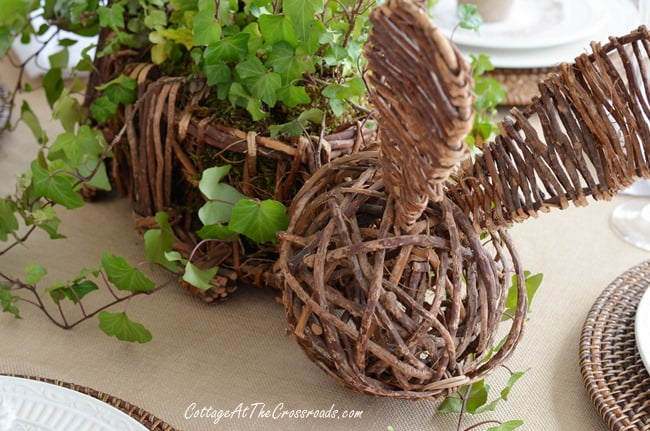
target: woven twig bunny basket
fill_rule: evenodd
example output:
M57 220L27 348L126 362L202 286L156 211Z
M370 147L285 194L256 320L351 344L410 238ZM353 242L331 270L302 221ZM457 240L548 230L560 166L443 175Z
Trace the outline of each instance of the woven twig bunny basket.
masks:
M649 177L650 133L650 89L644 61L650 50L650 37L645 27L603 46L593 45L594 54L577 57L575 65L562 65L560 72L539 85L540 94L523 113L515 109L500 125L501 135L484 147L482 156L470 161L463 139L472 124L472 83L468 67L450 42L434 29L422 10L407 0L390 0L372 14L373 31L366 49L372 98L379 114L381 151L360 153L336 160L316 173L299 192L290 209L290 226L282 237L279 267L285 282L283 300L290 327L308 357L333 378L352 389L375 395L410 399L437 398L484 377L509 357L522 335L527 309L523 268L505 227L555 207L566 208L570 201L584 206L587 196L606 200L638 177ZM500 326L513 273L518 296L509 328ZM541 122L542 136L530 124L535 117Z

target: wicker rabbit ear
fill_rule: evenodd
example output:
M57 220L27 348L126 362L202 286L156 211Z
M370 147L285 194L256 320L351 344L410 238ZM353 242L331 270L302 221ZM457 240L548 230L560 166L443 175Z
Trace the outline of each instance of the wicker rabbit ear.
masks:
M374 26L364 53L368 62L368 79L371 84L371 98L379 113L382 168L386 188L397 197L396 221L400 227L407 229L418 219L429 200L440 201L443 195L443 183L460 160L470 154L463 140L471 128L473 120L473 82L467 65L450 41L435 29L421 7L408 0L391 0L375 10L370 18Z
M592 42L593 54L581 54L572 65L562 64L558 72L539 84L540 95L522 112L515 109L499 125L501 133L494 141L484 146L482 155L449 185L448 194L474 223L476 230L495 230L554 208L566 208L571 201L577 206L587 205L589 195L598 200L609 199L640 177L650 178L650 67L647 62L650 55L650 34L644 26L622 37L612 37L605 46ZM541 132L533 126L537 121L541 126Z

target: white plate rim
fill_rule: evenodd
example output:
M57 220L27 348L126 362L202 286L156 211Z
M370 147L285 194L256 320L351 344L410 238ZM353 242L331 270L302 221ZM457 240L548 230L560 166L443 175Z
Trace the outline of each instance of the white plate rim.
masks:
M637 347L639 353L646 369L650 374L650 288L647 288L638 305L635 317L635 335Z
M608 15L608 22L594 34L580 41L565 45L543 49L531 50L525 53L519 50L504 50L479 48L456 44L468 62L470 54L488 54L495 67L500 68L528 69L553 67L563 62L572 63L575 58L585 52L590 52L589 43L594 40L606 43L610 35L620 36L637 28L639 24L636 6L629 0L621 0L613 2L617 5Z
M35 401L46 407L56 407L76 415L73 419L89 417L89 414L77 409L84 407L92 409L93 415L103 415L97 420L98 416L92 416L97 421L110 420L110 422L100 423L105 429L117 431L149 431L144 426L123 412L108 404L88 395L64 387L41 381L18 377L8 376L0 376L0 400L6 398L9 403L13 399L20 399L26 402ZM31 417L21 417L19 411L16 420L33 421L39 419ZM113 421L121 426L127 425L127 429L116 430L111 423ZM51 428L47 431L71 431L63 428ZM32 412L40 410L31 409ZM89 423L87 418L85 423Z
M560 34L556 34L552 37L548 36L537 40L528 38L520 39L503 36L497 39L486 37L482 37L470 30L467 30L451 28L443 22L439 29L449 38L454 32L454 39L456 43L477 48L500 49L533 49L548 48L563 45L580 40L592 34L602 27L607 20L609 9L611 9L612 0L564 0L564 2L575 10L581 7L595 8L599 9L591 15L598 17L596 21L588 21L589 25L576 31L566 32ZM443 5L442 1L432 9L435 23L435 10ZM488 23L482 25L496 25ZM579 1L580 5L575 4ZM569 24L563 24L564 27Z

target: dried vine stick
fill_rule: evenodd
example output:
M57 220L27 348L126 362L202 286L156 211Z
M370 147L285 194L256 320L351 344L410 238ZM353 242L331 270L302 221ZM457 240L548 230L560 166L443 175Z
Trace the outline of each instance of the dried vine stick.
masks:
M415 222L430 200L441 201L444 193L443 184L458 162L469 155L464 139L471 129L473 121L472 105L474 100L472 93L473 82L466 63L452 43L431 25L425 13L411 1L393 0L374 11L371 17L374 27L365 51L369 69L368 80L371 84L371 98L378 111L382 126L379 131L382 166L386 186L397 198L397 224L406 229Z
M539 84L540 95L523 113L515 108L499 125L501 133L496 140L483 148L483 155L453 179L449 185L449 195L471 219L477 231L488 229L492 231L554 208L566 208L571 201L577 206L587 205L589 195L597 200L609 199L637 179L650 177L650 84L648 80L648 58L650 54L650 35L644 26L625 36L611 39L604 47L592 42L593 54L577 56L574 65L562 64L558 72ZM536 118L541 125L541 136L532 123Z

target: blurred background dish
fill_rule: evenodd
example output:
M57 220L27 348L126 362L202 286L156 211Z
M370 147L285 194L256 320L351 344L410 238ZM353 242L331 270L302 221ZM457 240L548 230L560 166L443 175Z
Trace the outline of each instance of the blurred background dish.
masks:
M525 50L480 48L478 47L459 44L459 48L463 54L469 58L469 54L485 54L490 56L493 64L498 68L530 68L553 67L562 62L572 62L577 55L583 52L587 52L591 41L606 43L610 35L625 34L639 25L638 10L630 0L619 0L608 3L605 23L595 32L576 41L562 45L545 48L538 48Z
M599 30L607 21L607 9L618 2L603 0L514 0L511 11L504 20L495 22L485 21L480 27L479 33L461 28L455 29L458 23L457 8L459 3L455 0L440 0L433 10L436 23L447 37L453 35L454 43L475 47L498 49L526 49L546 48L583 40ZM467 0L468 4L482 1L487 3L488 0Z

